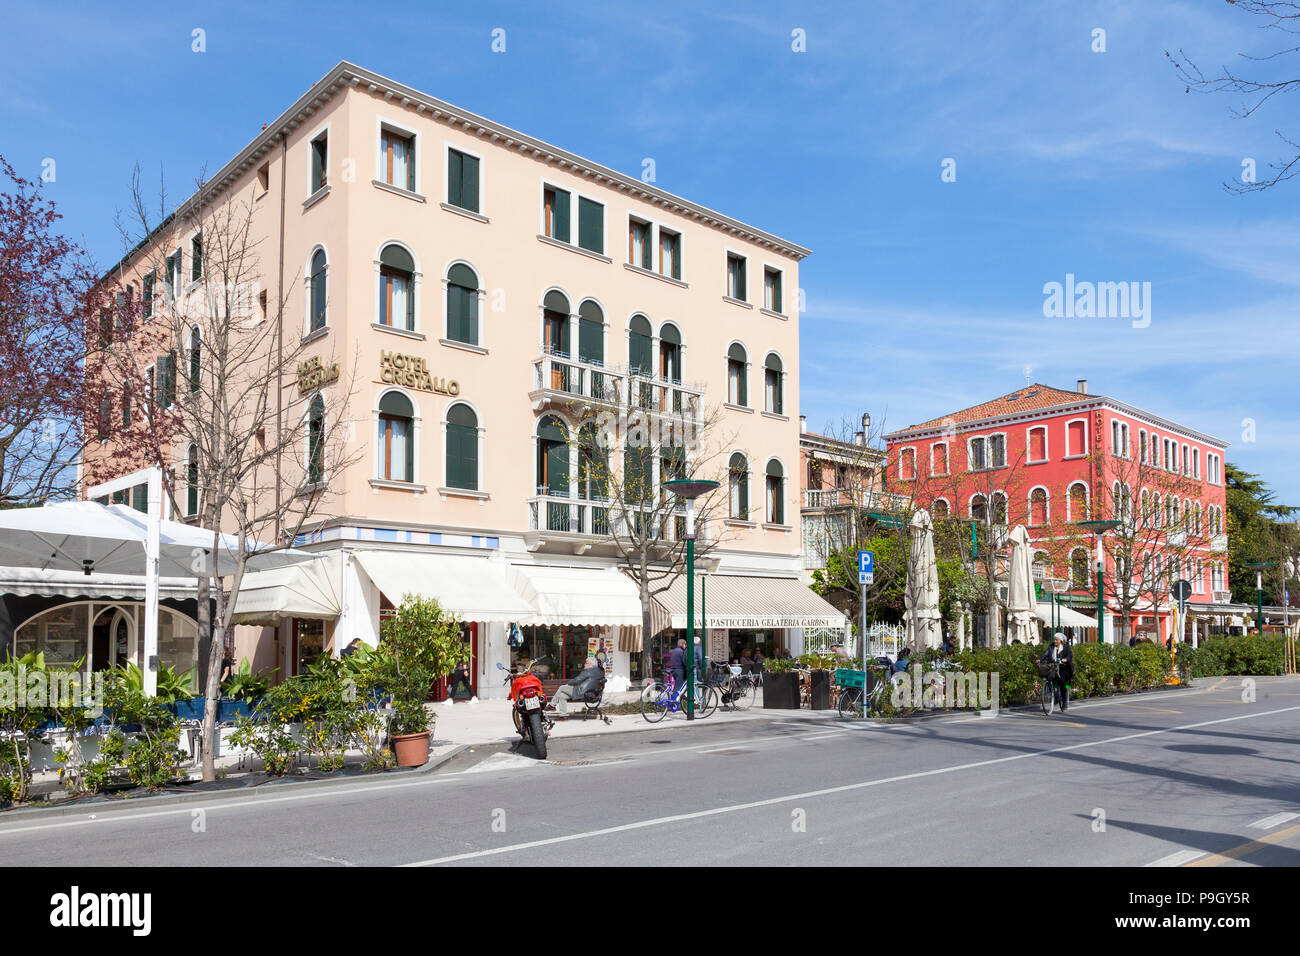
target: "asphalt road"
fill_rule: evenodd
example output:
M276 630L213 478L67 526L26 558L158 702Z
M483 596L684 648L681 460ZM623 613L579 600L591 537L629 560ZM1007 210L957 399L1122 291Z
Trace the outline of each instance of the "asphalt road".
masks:
M0 819L0 858L8 865L515 865L527 862L573 865L829 865L1300 865L1300 678L1259 679L1254 701L1244 701L1239 678L1188 690L1074 705L1066 716L1005 712L995 719L967 717L880 726L844 722L760 721L688 728L671 720L645 732L555 741L546 764L499 747L476 750L435 773L303 785L158 807L96 807L92 813Z

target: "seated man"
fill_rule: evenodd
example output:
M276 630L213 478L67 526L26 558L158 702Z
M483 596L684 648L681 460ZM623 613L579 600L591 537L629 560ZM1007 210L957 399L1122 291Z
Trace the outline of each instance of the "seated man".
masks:
M603 686L605 678L604 670L598 664L597 659L592 655L586 658L583 671L569 683L558 688L552 701L552 705L558 715L564 716L567 712L567 702L571 700L582 701L588 693L594 693Z

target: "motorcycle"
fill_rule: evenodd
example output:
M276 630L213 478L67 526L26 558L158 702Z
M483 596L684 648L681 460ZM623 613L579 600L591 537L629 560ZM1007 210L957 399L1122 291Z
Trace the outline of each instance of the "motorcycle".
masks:
M545 760L547 756L547 739L553 728L553 722L545 713L547 702L540 679L534 675L530 664L521 674L511 670L503 681L511 686L509 698L513 703L512 714L516 730L524 742L532 743L539 759ZM503 664L497 662L498 669L506 670Z

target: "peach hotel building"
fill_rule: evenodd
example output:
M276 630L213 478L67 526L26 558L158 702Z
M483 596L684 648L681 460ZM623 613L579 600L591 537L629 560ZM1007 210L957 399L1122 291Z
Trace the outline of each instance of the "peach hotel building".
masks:
M701 536L727 535L708 563L709 653L719 658L747 645L800 649L806 627L844 627L844 617L800 584L798 268L808 249L342 61L211 178L218 191L252 201L256 229L273 250L283 244L283 277L272 254L261 285L288 288L283 330L310 343L300 380L323 391L339 385L326 373L333 361L358 364L358 387L347 412L356 427L357 463L327 478L329 511L297 543L321 557L300 570L252 573L238 602L235 656L292 675L321 653L337 653L354 638L376 643L381 616L411 590L436 597L463 619L479 696L504 694L496 664L519 654L550 656L557 680L577 670L593 645L609 648L613 676L639 679L641 604L604 532L607 512L577 479L573 437L617 395L642 394L654 407L694 414L717 408L729 439L726 511ZM655 607L658 625L684 628L684 582L678 582ZM143 283L142 267L129 259L120 266L124 282Z

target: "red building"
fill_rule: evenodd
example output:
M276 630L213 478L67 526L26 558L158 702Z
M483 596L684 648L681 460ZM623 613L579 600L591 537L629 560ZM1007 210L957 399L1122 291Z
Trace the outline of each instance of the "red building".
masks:
M1041 578L1040 601L1053 590L1078 611L1096 615L1095 538L1076 524L1087 519L1115 519L1121 523L1102 537L1107 642L1134 636L1164 641L1172 629L1170 584L1184 578L1192 587L1185 638L1204 637L1231 616L1227 589L1224 466L1226 442L1109 397L1089 395L1083 379L1074 392L1035 384L975 406L886 435L888 490L911 495L917 507L926 507L938 518L980 522L996 535L1024 523L1035 550L1035 575Z

